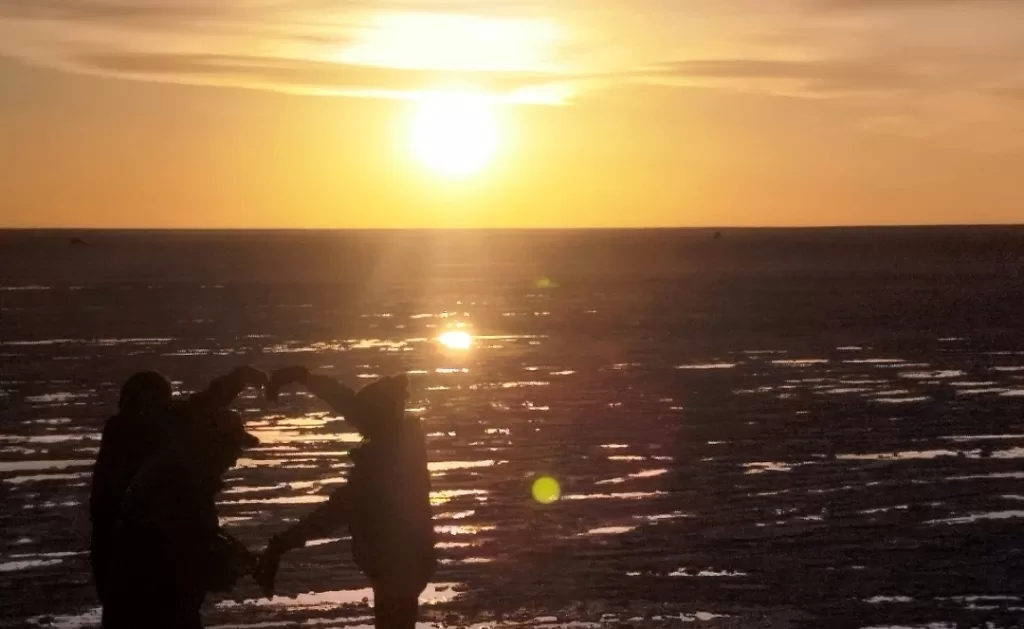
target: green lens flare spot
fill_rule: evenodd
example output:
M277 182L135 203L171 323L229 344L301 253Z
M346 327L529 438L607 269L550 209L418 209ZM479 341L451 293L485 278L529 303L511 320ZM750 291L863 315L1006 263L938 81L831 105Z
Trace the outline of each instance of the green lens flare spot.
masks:
M549 476L543 476L536 479L532 486L532 496L538 503L545 504L550 504L558 500L561 495L561 490L558 482L553 478Z

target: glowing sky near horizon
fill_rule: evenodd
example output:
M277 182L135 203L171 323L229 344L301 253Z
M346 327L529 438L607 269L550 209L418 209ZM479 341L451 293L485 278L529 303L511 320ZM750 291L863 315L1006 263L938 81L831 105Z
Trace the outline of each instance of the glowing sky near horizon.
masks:
M1024 167L1024 4L1016 0L737 0L536 1L360 0L0 0L0 226L299 227L761 225L1018 222L1024 219L1024 190L1015 180ZM501 135L471 169L444 147L454 132L441 130L419 154L411 149L407 122L424 102L463 89L491 100Z

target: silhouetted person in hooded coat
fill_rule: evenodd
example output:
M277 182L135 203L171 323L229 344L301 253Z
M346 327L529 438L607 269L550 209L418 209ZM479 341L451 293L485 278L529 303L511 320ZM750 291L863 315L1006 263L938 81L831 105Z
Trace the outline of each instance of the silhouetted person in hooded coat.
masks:
M98 456L94 467L90 500L90 515L92 523L90 554L90 561L100 603L105 605L108 598L111 550L114 538L114 525L123 495L134 475L145 460L166 443L164 427L172 401L172 386L168 380L156 372L148 371L135 373L122 386L119 402L119 412L107 421L104 427Z
M259 444L258 439L245 431L240 417L230 409L220 408L205 414L194 414L184 419L173 432L168 446L148 460L135 476L125 494L116 522L107 615L118 627L137 629L202 629L201 607L208 592L229 590L240 576L253 570L256 562L244 546L221 529L216 510L216 496L222 486L222 477L237 461L244 449Z
M188 416L205 414L229 405L246 386L261 386L266 383L266 375L250 367L242 367L225 376L215 379L207 389L191 396L185 402L174 402L171 382L157 372L145 371L134 374L122 385L118 413L108 420L104 427L99 451L93 472L90 500L90 516L92 527L90 545L90 561L98 597L105 611L109 597L112 547L116 538L115 525L125 491L144 462L166 445L175 423ZM104 627L111 626L104 611Z
M301 367L274 371L267 388L268 397L273 399L280 387L292 382L301 382L356 428L364 439L350 453L353 465L347 484L332 492L329 500L290 528L272 538L260 561L256 576L266 595L272 596L278 563L285 551L304 546L308 540L325 536L343 526L349 525L354 560L371 582L374 595L375 626L379 629L414 629L417 617L419 597L436 569L435 543L425 442L419 418L405 416L405 402L408 397L408 380L404 375L384 378L365 387L357 394L330 378L311 374Z

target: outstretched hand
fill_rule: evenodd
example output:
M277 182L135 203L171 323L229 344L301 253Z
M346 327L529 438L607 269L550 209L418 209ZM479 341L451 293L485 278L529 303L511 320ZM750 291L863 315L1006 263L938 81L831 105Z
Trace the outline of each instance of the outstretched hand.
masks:
M231 375L235 380L242 387L264 388L268 383L269 379L266 373L249 365L245 365L234 370Z
M247 549L245 545L221 530L212 549L214 560L211 565L211 570L208 576L209 581L208 586L212 591L228 591L233 587L240 576L254 570L256 565L256 557Z
M254 579L261 589L264 595L268 598L272 598L275 593L275 581L281 557L283 553L276 543L276 538L272 538L267 547L257 560L252 575Z
M294 366L274 370L271 374L268 382L266 386L266 398L271 401L276 401L276 400L281 389L289 384L306 382L310 375L308 369L302 366Z

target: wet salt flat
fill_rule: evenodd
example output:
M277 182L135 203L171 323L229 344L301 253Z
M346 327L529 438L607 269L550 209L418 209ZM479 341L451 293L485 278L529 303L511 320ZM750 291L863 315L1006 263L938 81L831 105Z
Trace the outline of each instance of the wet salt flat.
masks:
M309 279L284 251L281 265L238 276L234 270L263 247L236 243L221 251L177 241L164 245L182 261L173 278L138 257L130 242L104 257L104 280L94 283L60 260L30 266L0 246L0 269L20 269L20 281L3 276L5 317L18 323L0 338L0 589L0 626L93 627L98 622L86 564L88 481L102 423L116 405L118 383L135 368L156 367L188 391L244 361L268 368L300 362L355 384L402 369L413 373L413 407L427 434L441 566L424 602L423 623L486 628L505 626L899 627L1024 625L1024 571L1024 330L1017 332L1021 287L1005 279L1021 264L963 262L895 243L869 262L842 247L816 248L830 263L773 262L783 249L761 244L770 253L724 253L703 276L667 242L643 245L661 263L610 268L584 244L562 259L549 248L532 262L490 246L493 265L478 264L480 250L463 242L444 252L441 277L419 270L364 272L377 283L343 281L321 269ZM310 396L290 389L272 406L247 393L236 405L261 441L230 474L219 505L223 524L254 548L327 497L348 474L347 451L359 436ZM368 586L352 565L343 529L285 558L275 600L260 599L251 579L208 603L209 624L214 627L369 626ZM531 500L530 483L541 474L559 480L561 500L545 506ZM941 276L941 282L905 272L908 264ZM358 260L341 257L337 266L358 274ZM558 273L558 289L533 281Z

